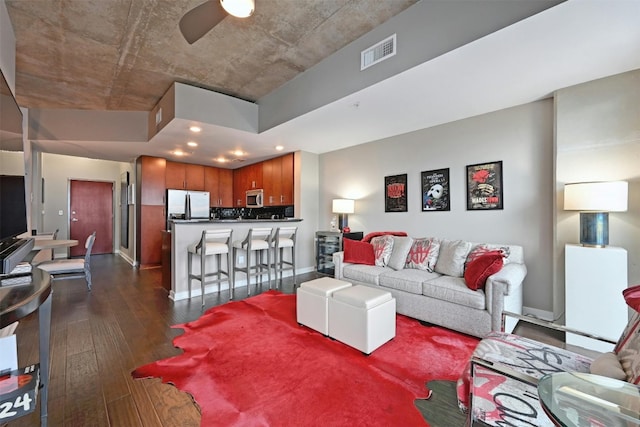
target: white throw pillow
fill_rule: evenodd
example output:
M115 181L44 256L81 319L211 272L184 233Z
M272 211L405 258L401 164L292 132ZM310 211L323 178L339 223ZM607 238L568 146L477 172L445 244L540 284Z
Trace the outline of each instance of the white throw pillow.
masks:
M470 242L459 240L454 241L446 240L441 240L438 258L435 267L435 272L454 277L463 277L466 258L472 246Z
M407 257L412 246L413 240L411 237L402 237L394 236L393 239L394 241L392 251L387 265L391 268L395 270L400 270L404 268Z

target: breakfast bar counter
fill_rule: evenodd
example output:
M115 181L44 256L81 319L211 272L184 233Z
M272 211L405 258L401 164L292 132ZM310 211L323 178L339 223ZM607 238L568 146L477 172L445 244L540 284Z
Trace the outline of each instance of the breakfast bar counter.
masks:
M294 226L303 220L296 218L287 218L285 219L219 219L205 220L201 219L183 220L171 220L171 289L168 296L174 300L188 299L188 247L194 243L199 241L204 229L233 229L232 241L245 240L250 228L259 227L272 227L275 232L276 227ZM197 280L192 285L192 297L200 296L200 285ZM236 282L236 288L246 286L245 276L241 275ZM204 293L217 292L218 285L209 285ZM221 289L228 289L227 282L221 283Z

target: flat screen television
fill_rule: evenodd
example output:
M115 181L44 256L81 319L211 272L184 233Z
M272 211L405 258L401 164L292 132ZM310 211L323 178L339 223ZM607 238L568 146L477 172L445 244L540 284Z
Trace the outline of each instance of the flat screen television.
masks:
M21 262L33 246L34 241L30 238L19 238L18 236L23 234L28 231L26 207L25 186L24 176L0 175L0 274L9 274L19 262Z

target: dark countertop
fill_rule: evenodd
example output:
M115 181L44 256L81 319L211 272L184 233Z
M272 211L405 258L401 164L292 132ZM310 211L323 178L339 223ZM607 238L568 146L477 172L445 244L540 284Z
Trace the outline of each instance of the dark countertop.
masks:
M200 219L182 220L178 219L172 221L176 223L262 223L285 222L300 222L304 220L296 218L272 219L211 219Z

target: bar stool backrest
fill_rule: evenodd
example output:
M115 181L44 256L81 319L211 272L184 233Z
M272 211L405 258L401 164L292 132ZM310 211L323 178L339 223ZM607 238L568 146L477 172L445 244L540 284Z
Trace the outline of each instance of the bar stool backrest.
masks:
M226 245L229 245L232 237L232 229L213 229L209 230L203 230L202 234L202 238L197 246L197 250L205 255L207 254L208 243L218 243ZM204 250L202 249L204 246Z
M287 227L277 227L274 237L273 242L274 247L288 247L295 246L296 237L297 233L297 227Z

